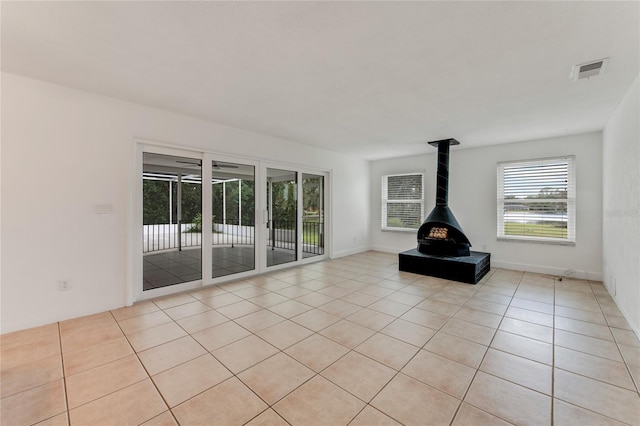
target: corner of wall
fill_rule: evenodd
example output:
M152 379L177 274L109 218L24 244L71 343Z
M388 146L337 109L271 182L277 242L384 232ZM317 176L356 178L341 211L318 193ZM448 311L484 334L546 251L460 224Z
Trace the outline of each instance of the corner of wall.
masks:
M603 134L602 160L603 164L603 213L602 218L603 240L603 281L613 300L636 334L640 337L640 150L640 126L638 119L640 112L640 73L636 78L606 125Z

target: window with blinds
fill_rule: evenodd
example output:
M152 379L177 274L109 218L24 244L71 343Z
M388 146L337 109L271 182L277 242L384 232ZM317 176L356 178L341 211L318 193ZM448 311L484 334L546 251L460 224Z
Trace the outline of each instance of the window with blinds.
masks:
M502 162L497 164L497 238L504 239L569 244L575 243L576 202L575 197L575 156L526 161Z
M424 175L421 173L389 175L382 177L382 221L381 226L382 230L409 231L414 231L418 229L422 223L424 216Z

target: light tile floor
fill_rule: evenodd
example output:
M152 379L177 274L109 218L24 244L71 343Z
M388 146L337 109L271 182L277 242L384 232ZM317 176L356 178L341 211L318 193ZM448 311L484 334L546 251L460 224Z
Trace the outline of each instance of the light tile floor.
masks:
M371 425L375 424L468 425L599 425L640 424L640 343L601 284L493 268L478 286L463 284L397 271L397 255L367 252L156 300L2 336L1 425L112 425L136 424L155 425Z

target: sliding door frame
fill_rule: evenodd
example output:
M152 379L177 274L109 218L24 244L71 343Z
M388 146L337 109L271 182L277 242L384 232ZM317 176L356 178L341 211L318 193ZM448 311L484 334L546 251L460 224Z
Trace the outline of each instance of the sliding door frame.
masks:
M261 229L265 234L262 246L257 252L261 254L260 259L260 269L261 273L280 270L316 262L329 259L331 256L330 250L331 244L330 238L331 234L331 190L330 184L331 180L331 172L327 170L322 170L291 164L265 161L261 161L261 174L264 180L260 184L262 188L260 192L262 195L262 202L260 211L262 212ZM294 261L271 266L267 266L266 243L268 239L266 225L269 219L267 211L267 205L268 201L266 195L267 171L268 168L273 169L288 170L296 173L297 209L296 219L297 223L296 231L297 229L296 260ZM310 174L324 177L323 192L323 205L325 222L324 237L324 254L306 258L303 257L303 194L302 176L305 174Z
M331 237L332 233L332 177L331 170L322 170L295 164L267 161L230 154L223 154L202 149L136 138L133 140L131 160L129 164L130 181L129 194L127 253L127 285L124 297L126 307L135 302L241 279L277 270L318 262L332 257ZM216 278L212 278L212 253L211 234L213 226L210 219L202 220L202 279L155 289L143 291L143 242L140 236L143 228L143 152L149 152L174 156L188 156L202 161L201 176L203 184L202 191L202 218L212 218L212 187L203 183L212 181L212 161L247 164L254 167L255 227L254 241L255 259L253 270ZM297 172L297 198L298 202L297 227L298 240L296 261L267 267L266 262L267 223L266 196L267 168L291 170ZM303 194L302 179L303 173L324 176L323 204L324 208L324 254L304 259L302 253L303 213Z
M206 280L205 256L207 252L212 252L205 242L207 224L203 220L203 229L201 243L201 279L167 286L155 289L143 290L143 251L141 233L143 226L143 157L145 152L172 156L193 158L205 164L205 154L201 151L187 148L170 146L143 141L136 141L136 172L134 176L136 180L134 196L133 209L135 228L130 237L133 241L134 253L130 259L135 259L132 269L133 279L133 285L129 292L133 302L194 289L201 287ZM208 210L211 215L211 206L207 206L203 201L205 196L211 197L211 189L202 183L201 194L201 213L205 218ZM211 171L201 166L201 182L211 181ZM212 225L208 224L209 233ZM208 267L209 275L212 268Z

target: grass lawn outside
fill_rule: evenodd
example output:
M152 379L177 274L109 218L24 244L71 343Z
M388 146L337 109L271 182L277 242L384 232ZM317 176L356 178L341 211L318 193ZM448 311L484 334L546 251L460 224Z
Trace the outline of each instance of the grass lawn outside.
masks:
M318 234L314 232L307 231L303 233L303 242L307 244L317 245L318 243Z
M315 245L318 245L319 234L320 228L324 225L319 223L318 218L303 218L303 243Z
M565 239L567 238L567 230L565 222L551 223L532 223L510 222L504 222L504 235L535 237L545 237Z

